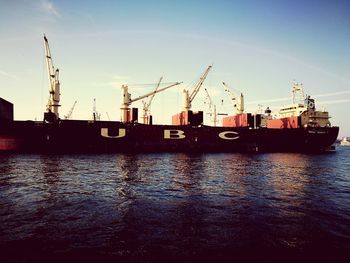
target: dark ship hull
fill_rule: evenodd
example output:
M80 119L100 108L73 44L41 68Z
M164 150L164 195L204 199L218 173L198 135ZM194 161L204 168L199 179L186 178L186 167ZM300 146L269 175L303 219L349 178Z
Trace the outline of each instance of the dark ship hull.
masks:
M132 100L127 85L122 85L121 122L64 120L59 120L60 93L59 70L54 68L47 38L44 35L45 52L50 86L47 110L44 114L44 121L40 122L28 121L15 121L13 115L13 104L0 97L0 152L39 153L107 153L130 152L319 152L326 151L337 139L339 128L330 126L328 113L315 111L314 100L309 97L305 99L303 106L293 104L292 108L288 108L279 115L284 117L276 120L271 119L271 110L265 111L266 115L243 113L243 94L232 99L239 101L238 115L223 118L223 127L203 126L203 112L191 112L191 103L202 85L212 66L208 67L192 90L185 90L184 111L172 117L172 125L152 125L150 117L148 124L138 124L137 108L129 109L132 103L151 96L149 103L144 103L143 109L146 113L155 94L182 83L178 82L159 89L161 78L155 90ZM293 93L302 91L302 85L293 84ZM93 120L98 120L94 104ZM261 126L261 121L267 119L266 123ZM143 114L145 122L148 114ZM284 118L287 112L289 118ZM295 109L291 114L290 109ZM227 84L222 84L227 88ZM211 101L208 91L208 96Z
M105 121L93 121L61 120L55 123L51 123L28 121L0 121L0 152L35 153L101 153L138 152L322 152L327 151L336 140L339 131L339 127L330 127L282 129L239 127L224 127L177 125L149 125L134 123L125 124L121 122Z

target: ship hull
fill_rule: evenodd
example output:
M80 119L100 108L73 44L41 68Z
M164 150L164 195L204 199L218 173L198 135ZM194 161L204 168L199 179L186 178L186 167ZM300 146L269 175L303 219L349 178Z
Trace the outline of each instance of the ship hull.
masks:
M164 125L125 124L120 122L104 121L94 121L62 120L57 123L49 124L43 122L25 121L14 121L0 125L0 152L41 153L101 153L138 152L325 152L335 141L339 131L339 127L311 128L281 129L260 128L254 129L247 127L222 127L200 126L195 127L187 126Z

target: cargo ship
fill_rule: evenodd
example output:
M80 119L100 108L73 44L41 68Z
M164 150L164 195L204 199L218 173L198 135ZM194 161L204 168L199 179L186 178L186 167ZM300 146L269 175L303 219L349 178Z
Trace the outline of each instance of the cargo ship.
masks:
M231 116L223 117L222 126L217 126L215 121L213 126L203 125L203 111L196 112L191 110L191 103L198 93L212 66L208 67L192 90L184 90L184 102L183 111L173 116L171 125L165 125L153 124L152 117L148 112L148 107L155 94L182 83L178 82L163 88L156 87L154 91L139 97L132 99L127 85L122 85L122 104L120 110L121 116L120 121L101 121L94 112L92 120L73 120L59 117L60 94L59 70L53 66L52 57L47 38L43 36L50 87L47 108L42 121L26 121L14 120L13 104L0 97L0 152L29 153L111 153L128 152L132 153L147 152L326 152L337 139L339 127L331 126L329 112L316 110L315 100L309 96L304 96L303 85L295 83L292 87L292 103L275 112L266 107L265 113L245 113L244 108L244 101L242 93L234 98L236 112ZM138 108L129 108L133 102L147 98L149 102L144 102L142 124L138 120ZM218 115L214 110L214 119ZM223 83L227 90L228 85Z

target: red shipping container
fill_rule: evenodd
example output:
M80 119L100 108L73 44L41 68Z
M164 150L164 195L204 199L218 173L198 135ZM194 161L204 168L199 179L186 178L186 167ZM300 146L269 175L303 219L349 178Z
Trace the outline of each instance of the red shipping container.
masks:
M268 120L267 123L267 128L275 128L279 129L288 128L298 128L298 117L290 117L286 118L276 119Z
M172 125L186 125L190 124L194 126L201 125L203 124L203 112L201 111L196 112L190 111L184 111L172 116Z
M184 112L181 112L177 114L172 116L172 125L183 125L187 124L187 116L186 112L182 111Z
M232 116L224 117L223 120L223 127L248 127L249 125L249 118L250 114L246 113L242 113L244 114L239 114Z

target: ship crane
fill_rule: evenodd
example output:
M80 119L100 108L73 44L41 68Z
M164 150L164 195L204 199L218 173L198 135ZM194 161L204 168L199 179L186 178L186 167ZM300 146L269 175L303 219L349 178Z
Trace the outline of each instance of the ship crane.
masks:
M206 93L206 98L209 102L209 109L211 112L213 104L210 94L209 96L209 94L208 90L205 88L204 89Z
M214 105L207 89L205 88L204 88L206 95L206 99L208 99L209 103L209 113L208 113L211 118L213 115L213 119L212 119L214 126L216 126L217 120L216 105Z
M177 82L175 83L160 89L158 89L144 95L138 97L134 99L131 99L131 95L128 91L128 86L126 85L122 85L122 96L121 115L121 121L125 123L130 121L129 116L130 109L129 107L132 103L148 97L165 90L178 85L182 83L183 82Z
M59 114L58 110L61 105L60 104L60 90L59 73L59 69L55 69L53 63L51 53L49 46L48 40L44 34L44 43L46 60L47 64L48 74L50 84L49 97L47 107L47 111L53 113L57 119L59 118Z
M217 116L222 115L228 115L225 113L217 113L216 109L216 105L214 104L213 103L213 102L210 95L209 94L208 90L206 88L204 89L206 93L206 98L208 99L209 103L209 112L210 110L209 115L210 117L214 117L212 119L214 126L215 127L218 122Z
M225 87L225 91L231 96L231 99L237 101L237 102L238 103L234 104L234 108L235 107L238 114L242 114L244 111L244 97L242 93L238 96L234 93L231 90L230 86L224 82L222 82L223 86Z
M193 88L192 92L190 94L189 90L184 90L184 111L188 111L191 110L191 106L192 102L198 93L206 78L209 72L212 67L212 65L210 65L205 71L200 78L198 82Z
M77 103L77 101L75 101L73 105L69 111L67 115L64 116L65 119L70 119L74 110L75 107Z
M150 107L153 99L156 93L153 93L153 95L150 95L149 100L147 103L145 100L142 100L143 106L143 123L146 124L150 124L152 123L151 118L149 112L150 114ZM161 77L154 91L155 92L159 89L161 81L162 81L163 77Z

